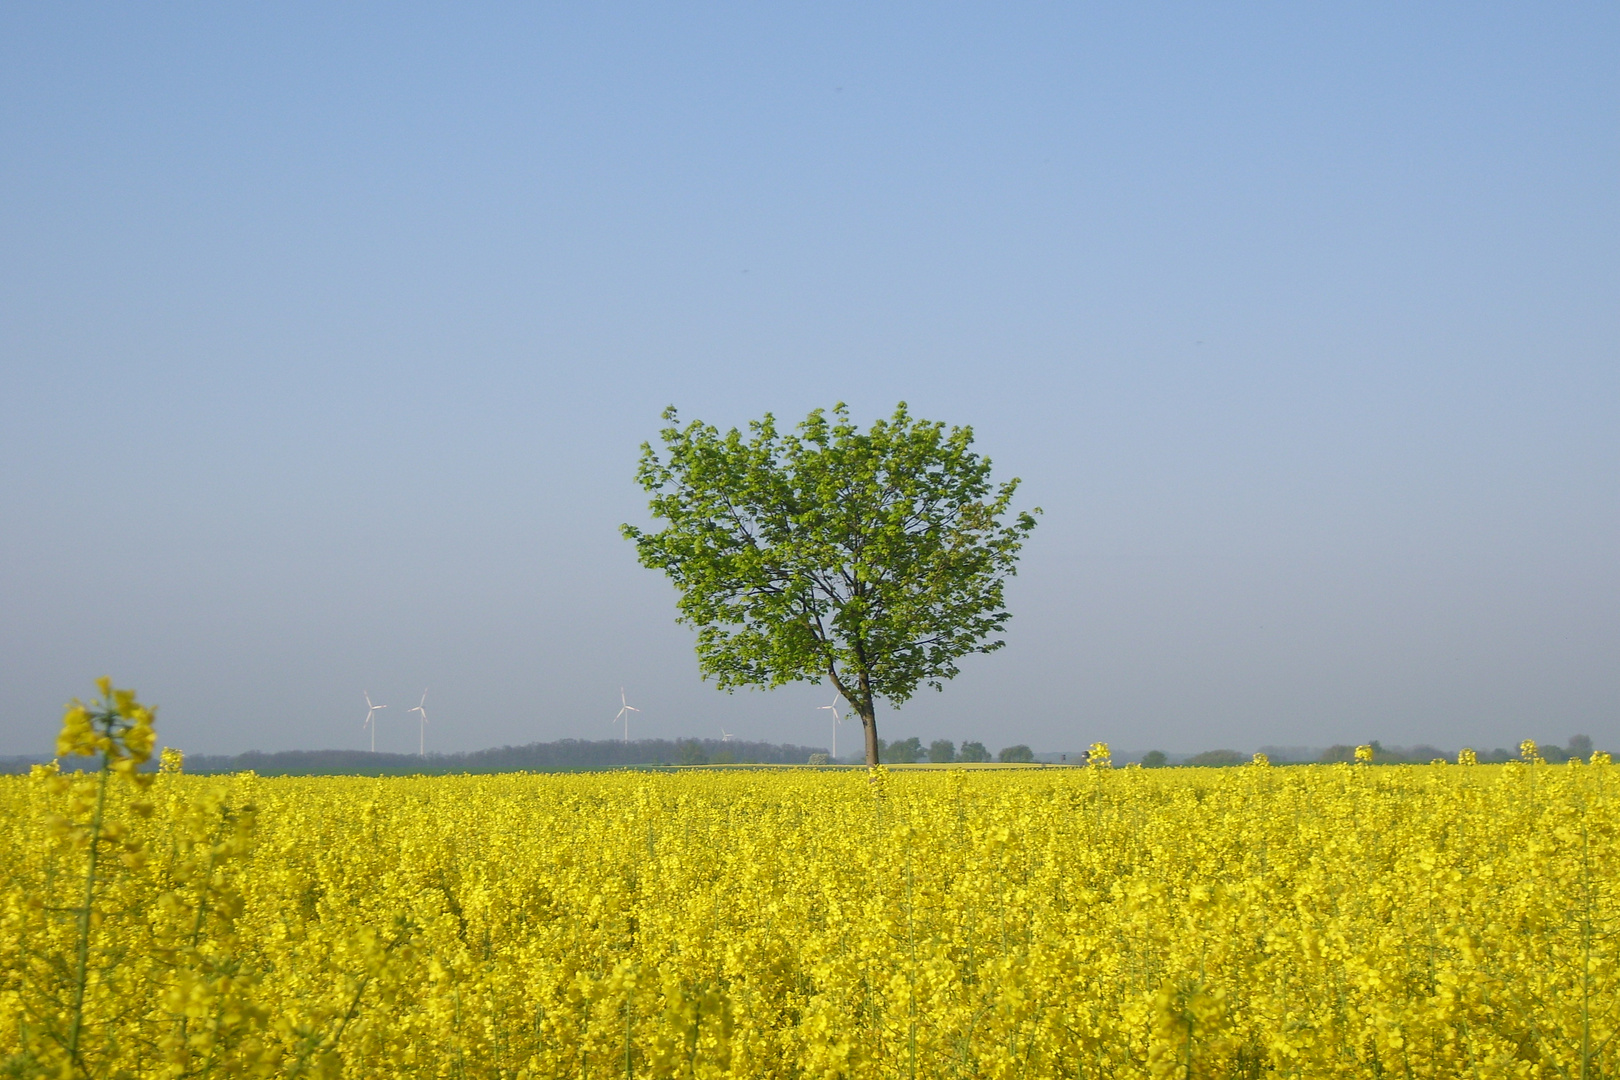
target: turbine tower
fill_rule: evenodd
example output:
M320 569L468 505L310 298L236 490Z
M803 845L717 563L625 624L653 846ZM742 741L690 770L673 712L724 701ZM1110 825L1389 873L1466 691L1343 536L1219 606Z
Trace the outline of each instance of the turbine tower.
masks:
M621 709L612 722L617 723L622 721L624 725L624 742L628 744L628 723L629 713L641 711L634 707L628 706L625 696L625 690L621 686Z
M832 760L836 763L838 757L837 752L837 730L844 717L838 706L840 695L835 694L832 704L819 707L818 710L830 710L833 714L834 724L832 742Z
M425 727L427 723L425 707L426 688L424 691L419 706L407 711L420 714L419 735L419 757L425 757Z
M370 746L371 752L375 752L375 736L376 726L374 717L376 712L387 707L386 705L379 705L371 703L368 690L364 694L368 710L367 716L362 726L363 730L370 728Z

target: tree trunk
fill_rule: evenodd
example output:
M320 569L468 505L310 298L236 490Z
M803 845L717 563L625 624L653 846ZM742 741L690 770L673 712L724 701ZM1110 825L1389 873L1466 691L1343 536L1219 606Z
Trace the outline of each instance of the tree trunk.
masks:
M868 675L863 671L858 674L857 685L851 686L841 679L835 667L829 663L827 670L828 678L836 690L861 718L863 730L866 765L870 768L880 764L874 699Z
M855 705L862 719L867 767L871 768L880 764L877 729L875 717L875 707L869 679L866 671L862 670L859 674L859 694Z
M875 710L869 700L863 704L858 706L858 711L861 717L864 736L866 763L869 768L880 764L879 755L877 729L875 719Z

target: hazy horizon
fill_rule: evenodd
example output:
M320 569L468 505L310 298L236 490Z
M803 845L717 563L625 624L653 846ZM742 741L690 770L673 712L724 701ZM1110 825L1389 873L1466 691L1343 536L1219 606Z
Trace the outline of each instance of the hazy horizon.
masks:
M1096 741L1170 751L1367 742L1512 748L1524 737L1620 744L1620 388L1620 10L1590 7L917 9L903 6L340 9L50 6L0 12L0 755L49 753L64 702L105 673L159 705L160 739L195 753L366 746L364 692L383 704L377 749L413 751L419 731L407 711L427 688L429 750L610 737L621 686L637 708L629 734L828 744L825 688L726 694L702 682L668 584L639 565L617 526L647 520L634 462L665 407L728 428L772 411L783 425L842 400L864 424L907 400L916 416L972 426L999 479L1022 477L1018 505L1045 508L1010 590L1007 646L896 711L879 704L880 734L1072 750Z
M253 748L233 754L184 754L185 769L217 770L233 764L259 768L252 763L260 759L273 762L291 755L304 767L313 767L313 775L341 769L343 764L374 759L391 768L416 759L436 769L453 762L534 749L574 745L610 749L625 745L619 740L565 739L516 745L511 744L460 751L373 751L351 747L306 747L267 752ZM1110 746L1110 759L1116 767L1139 762L1151 752L1165 753L1169 765L1226 765L1230 762L1199 762L1200 755L1237 753L1236 763L1244 763L1253 754L1266 754L1273 764L1306 764L1346 760L1359 744L1345 742L1324 746L1275 745L1204 747L1200 749ZM771 752L768 764L806 765L806 755L829 752L827 745L725 740L708 736L634 739L630 747L671 750L671 758L657 756L634 760L637 765L670 762L683 744L701 744L700 750L733 753L732 759L687 764L759 764L762 748ZM1037 762L1083 764L1089 748L1030 747L1022 744L990 745L978 740L994 763L1004 750L1031 750ZM1425 764L1435 753L1448 762L1455 759L1465 744L1438 747L1431 744L1391 745L1375 742L1375 748L1399 761ZM1550 761L1561 764L1570 753L1578 757L1590 751L1615 752L1606 746L1571 747L1572 739L1537 740L1539 753L1552 755ZM1496 761L1523 759L1521 746L1466 745L1486 763L1492 754ZM54 759L51 753L0 755L0 762L19 772L18 763L30 765ZM864 756L858 747L830 758L831 764L862 765ZM57 760L69 771L91 763L75 758ZM930 739L922 738L923 755L918 763L929 763ZM782 751L796 751L798 758L778 760ZM966 741L952 744L958 755L967 749ZM513 765L499 771L529 771L526 767ZM628 766L603 764L592 768L613 769ZM894 759L886 753L882 761L893 765ZM155 758L147 767L157 768Z

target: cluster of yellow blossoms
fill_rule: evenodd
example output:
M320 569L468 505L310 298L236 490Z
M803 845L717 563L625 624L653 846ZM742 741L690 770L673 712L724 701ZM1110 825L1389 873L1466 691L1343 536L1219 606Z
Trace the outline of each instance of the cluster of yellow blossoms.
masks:
M1620 1075L1620 898L1616 894L1620 775L1608 762L1551 766L1533 759L1520 764L1191 769L683 772L371 779L186 777L171 758L148 788L117 780L105 790L99 841L88 830L97 776L0 778L0 848L7 852L0 962L0 1075L426 1077L1596 1077ZM106 860L83 904L92 852Z

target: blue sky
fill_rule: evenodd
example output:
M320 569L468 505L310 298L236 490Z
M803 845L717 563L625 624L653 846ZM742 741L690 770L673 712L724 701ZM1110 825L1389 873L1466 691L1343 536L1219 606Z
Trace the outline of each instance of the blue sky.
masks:
M1182 750L1356 741L1491 745L1584 732L1620 746L1620 65L1620 12L1598 5L1093 6L10 6L0 16L0 754L47 751L62 703L104 672L158 703L165 740L198 752L362 745L363 690L388 703L378 749L415 749L406 709L429 687L430 745L448 750L608 733L621 685L643 710L631 735L718 735L825 744L820 688L723 695L701 682L668 585L638 565L616 526L645 517L633 463L665 404L723 427L845 401L865 420L905 399L919 416L974 426L980 448L1046 512L1014 586L1008 647L879 721L883 735Z

